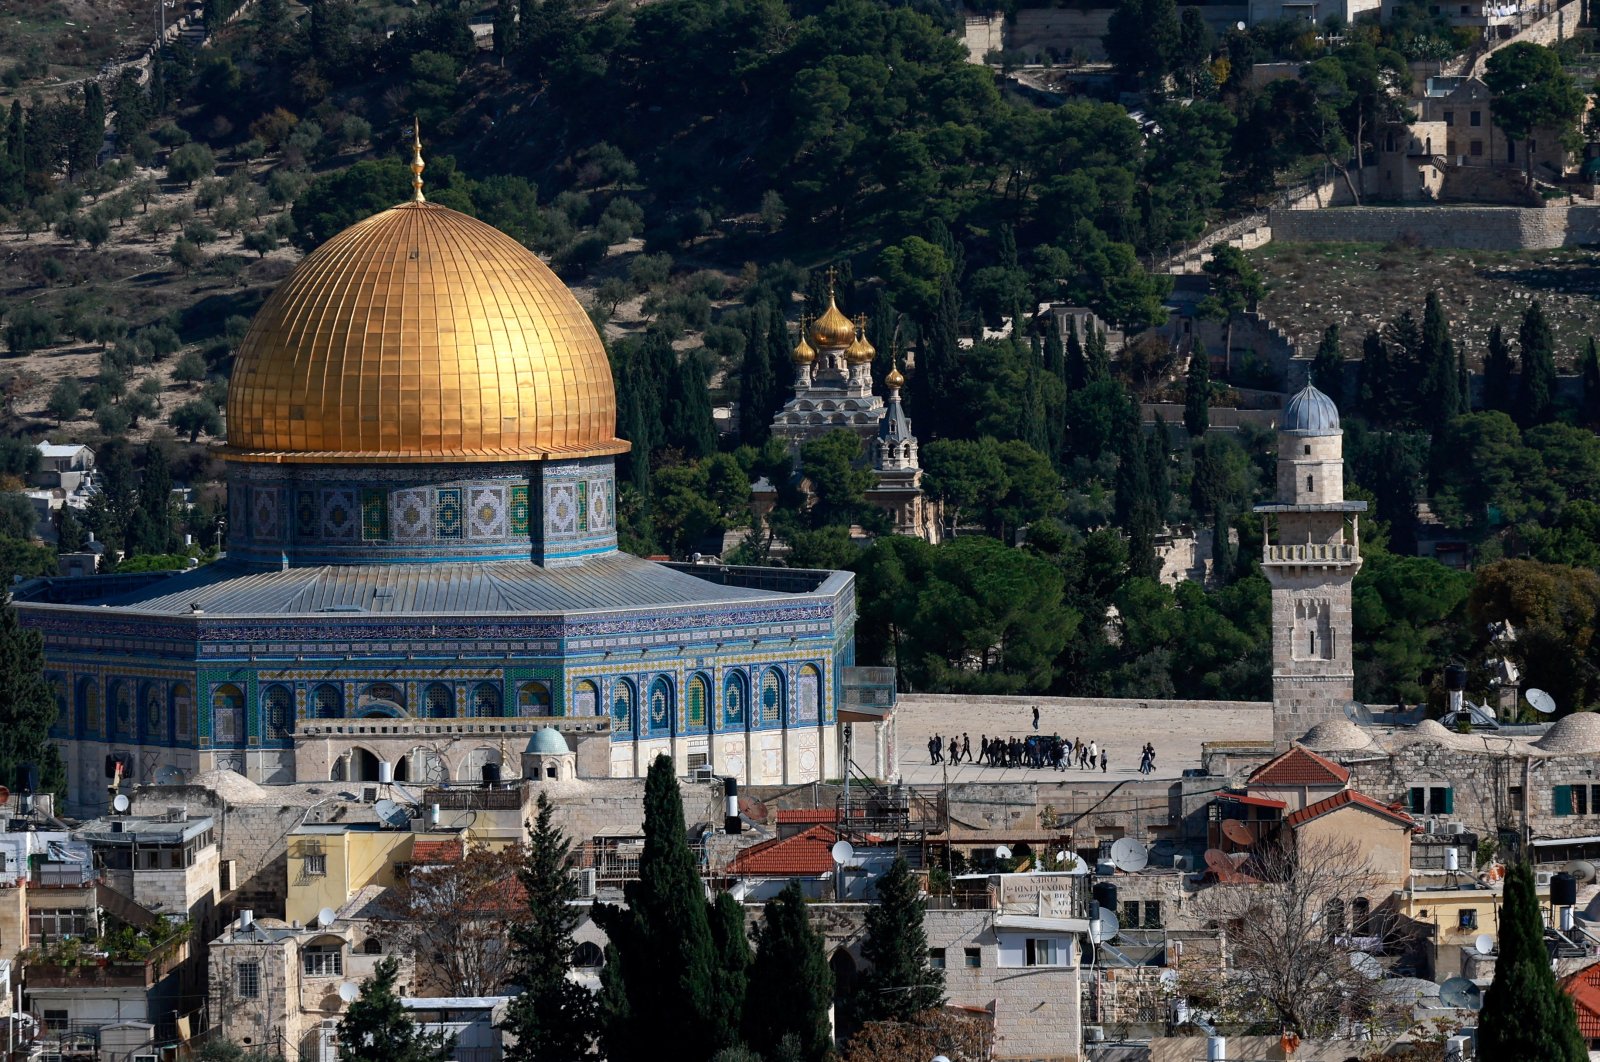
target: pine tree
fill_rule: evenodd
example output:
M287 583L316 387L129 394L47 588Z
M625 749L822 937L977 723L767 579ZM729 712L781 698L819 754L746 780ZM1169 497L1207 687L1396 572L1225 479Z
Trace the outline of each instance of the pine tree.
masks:
M1197 335L1194 340L1187 369L1183 423L1191 439L1198 438L1209 429L1209 403L1211 395L1211 385L1209 355L1202 340Z
M1335 323L1329 323L1323 333L1312 366L1312 383L1332 400L1336 406L1343 407L1345 402L1344 387L1344 359L1340 338L1339 326Z
M1600 424L1600 350L1597 346L1595 337L1591 336L1588 340L1580 365L1580 373L1582 388L1581 421L1586 425L1592 427Z
M1088 382L1088 366L1086 354L1080 337L1076 318L1070 318L1066 345L1066 381L1070 392L1081 389Z
M1578 1027L1573 1002L1558 986L1553 973L1531 866L1525 861L1512 866L1507 874L1499 930L1499 958L1478 1019L1477 1057L1488 1059L1537 1059L1541 1062L1584 1062L1589 1056Z
M441 1032L429 1033L419 1028L402 1005L395 988L399 970L398 958L387 955L377 963L372 977L362 983L359 996L349 1007L339 1025L338 1062L445 1062L453 1053L455 1039Z
M22 626L12 605L0 602L0 778L20 791L21 764L33 764L39 769L40 791L61 794L66 786L64 768L56 748L49 740L49 728L57 720L58 708L50 686L44 676L43 642L40 633Z
M1539 303L1536 299L1525 314L1519 333L1521 378L1516 395L1515 420L1524 430L1553 419L1556 382L1553 333Z
M757 931L757 953L750 970L749 1001L745 1011L746 1044L768 1058L775 1057L786 1034L798 1040L800 1062L822 1062L831 1055L832 1033L829 1014L833 993L833 978L824 953L822 937L810 925L805 901L797 881L792 880L778 896L765 905L763 924Z
M644 798L644 844L637 880L625 886L626 909L597 904L593 915L613 944L619 974L603 983L600 999L605 1055L613 1062L631 1062L656 1057L658 1044L696 1044L710 1053L729 1044L713 1035L723 1022L713 1011L717 1001L714 972L716 957L702 884L687 840L682 803L672 759L658 755L648 770Z
M878 903L867 911L862 954L871 967L861 980L854 1013L855 1023L890 1020L904 1021L942 1004L944 997L944 972L929 968L927 938L923 926L923 905L916 880L904 859L898 857L878 883Z
M716 960L713 974L715 1001L711 1011L718 1023L716 1038L719 1042L732 1043L739 1039L748 1016L747 1001L763 1007L776 996L752 996L748 988L752 961L743 905L729 893L725 891L719 893L709 912L710 926Z
M1455 354L1449 334L1448 325L1437 291L1430 291L1426 296L1418 357L1418 373L1416 406L1418 421L1436 432L1458 414L1460 388Z
M569 978L572 937L579 920L575 903L581 893L573 873L576 864L568 837L553 822L553 807L547 795L541 792L525 858L517 874L526 898L526 913L507 928L517 984L523 990L511 1001L503 1028L513 1033L517 1043L504 1051L507 1062L544 1062L548 1059L580 1059L590 1054L598 1038L598 1015L594 998L588 989Z
M759 447L768 436L779 382L774 375L767 348L770 329L771 304L763 301L752 307L740 379L740 442Z
M1513 387L1514 369L1510 348L1498 323L1490 328L1484 366L1484 383L1483 396L1485 409L1510 413L1514 406L1514 392Z

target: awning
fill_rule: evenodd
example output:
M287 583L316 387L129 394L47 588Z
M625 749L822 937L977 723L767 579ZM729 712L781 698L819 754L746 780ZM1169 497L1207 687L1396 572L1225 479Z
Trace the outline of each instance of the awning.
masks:
M1257 807L1280 810L1286 809L1286 802L1267 798L1243 794L1221 793L1216 799Z

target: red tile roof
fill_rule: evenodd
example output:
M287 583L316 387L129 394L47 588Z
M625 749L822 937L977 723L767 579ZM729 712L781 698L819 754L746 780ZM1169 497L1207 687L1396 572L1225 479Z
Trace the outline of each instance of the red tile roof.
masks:
M1285 801L1268 798L1243 794L1223 793L1217 799L1230 802L1269 809L1284 810L1287 806Z
M1347 783L1350 774L1349 770L1301 746L1294 746L1257 769L1248 780L1250 785L1273 786L1342 786Z
M411 862L419 864L438 864L459 862L464 856L463 844L458 838L448 840L416 840L413 844Z
M838 821L838 808L799 808L797 809L778 809L777 814L777 824L784 825L834 824Z
M1561 979L1560 986L1574 1001L1580 1032L1585 1040L1600 1038L1600 962Z
M1285 821L1292 830L1308 822L1343 807L1354 805L1379 814L1408 827L1415 825L1411 816L1357 791L1347 789L1311 804L1289 815Z
M837 832L830 826L820 823L787 838L764 841L743 850L736 855L728 869L729 876L737 877L760 877L819 876L832 872L835 866L830 850L837 839Z

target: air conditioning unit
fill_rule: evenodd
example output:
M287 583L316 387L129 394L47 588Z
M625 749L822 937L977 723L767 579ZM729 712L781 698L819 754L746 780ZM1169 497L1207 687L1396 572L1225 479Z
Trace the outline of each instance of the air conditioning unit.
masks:
M1451 822L1446 824L1445 829L1446 834L1452 836L1459 836L1465 834L1467 831L1465 824L1460 822Z
M1449 1037L1445 1042L1444 1059L1448 1062L1467 1062L1474 1057L1473 1050L1473 1036L1456 1034Z
M115 833L121 833L125 832L125 820L119 819L112 819L110 822L110 832Z
M1103 1026L1085 1026L1083 1029L1083 1039L1085 1043L1102 1043L1105 1039L1105 1032Z
M1553 872L1547 871L1536 871L1536 886L1549 886L1553 876Z

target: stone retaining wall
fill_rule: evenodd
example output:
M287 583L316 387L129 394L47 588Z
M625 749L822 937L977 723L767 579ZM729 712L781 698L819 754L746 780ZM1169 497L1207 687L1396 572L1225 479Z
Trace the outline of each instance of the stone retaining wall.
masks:
M1533 208L1509 207L1345 207L1322 210L1272 210L1271 222L1274 239L1285 242L1406 242L1429 247L1500 251L1542 249L1600 244L1600 205L1583 204Z

